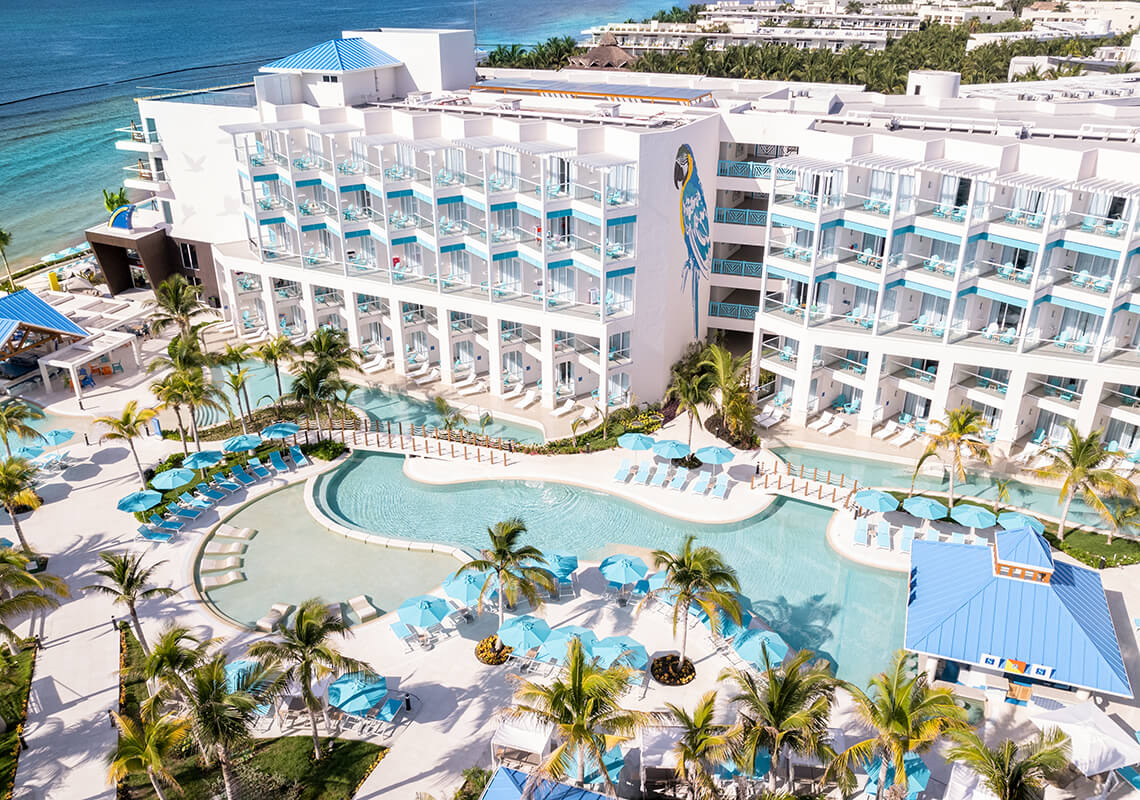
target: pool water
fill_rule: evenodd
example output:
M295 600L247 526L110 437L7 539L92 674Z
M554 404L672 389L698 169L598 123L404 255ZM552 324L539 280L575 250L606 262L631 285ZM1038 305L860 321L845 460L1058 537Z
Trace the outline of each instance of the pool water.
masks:
M801 448L787 446L772 448L772 452L796 466L817 467L843 473L858 480L861 485L900 488L909 487L913 470L910 466L873 459L827 453ZM1056 517L1061 516L1057 489L1014 481L1008 486L1009 494L1008 505L1020 507ZM956 482L955 495L975 496L994 503L997 499L997 488L991 476L968 473L966 483ZM1101 524L1099 514L1077 497L1071 505L1068 516L1069 522L1093 525ZM916 489L948 490L948 479L919 475L915 483Z
M459 562L447 555L387 549L335 535L316 525L304 504L304 482L260 498L236 513L227 523L240 527L251 527L259 531L248 543L242 568L247 580L211 590L205 594L221 613L241 624L252 625L277 602L297 603L311 597L319 597L328 602L345 601L363 593L383 614L394 609L408 597L428 592L456 569Z
M763 513L739 524L703 525L678 521L608 495L552 482L488 481L441 487L422 485L403 476L401 457L358 452L339 468L318 478L316 488L317 507L344 524L386 535L458 545L474 550L485 545L488 525L518 515L527 524L530 540L543 550L574 553L595 561L615 546L674 549L690 534L697 534L699 543L716 547L738 572L743 592L752 599L762 618L797 648L809 648L827 656L837 667L840 677L861 683L885 667L890 653L902 646L905 609L905 578L900 574L866 568L842 559L829 548L825 532L831 510L782 498Z
M351 396L351 403L360 408L375 420L430 426L440 424L442 420L432 404L400 393L375 388L359 387ZM463 409L469 422L461 427L495 438L503 437L526 443L542 443L543 436L539 428L492 419L484 428L479 426L479 411ZM247 389L250 404L256 409L270 405L279 397L273 367L256 360L247 360L241 365L249 370ZM229 401L236 416L238 407L232 392L225 383L227 371L233 368L211 367L211 379L221 390ZM216 425L226 421L228 416L225 410L198 409L196 417L200 426ZM283 365L281 375L283 392L289 393L292 377Z

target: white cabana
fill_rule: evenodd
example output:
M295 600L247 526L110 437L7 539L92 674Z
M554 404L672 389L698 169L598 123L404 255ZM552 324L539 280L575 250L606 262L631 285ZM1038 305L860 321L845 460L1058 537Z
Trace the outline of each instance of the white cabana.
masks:
M1055 727L1059 728L1070 737L1072 746L1071 762L1084 774L1090 777L1123 767L1140 763L1140 744L1091 701L1053 710L1030 714L1031 721L1043 730Z
M136 368L142 369L141 353L139 349L138 338L133 334L119 331L101 330L82 340L39 358L39 367L46 391L50 393L53 389L48 367L62 368L68 372L76 398L81 404L83 394L79 369L121 348L130 348Z
M646 792L647 774L653 770L673 772L677 764L677 758L674 746L683 734L682 728L675 726L660 727L643 729L640 735L640 785L642 793Z
M491 744L492 764L493 768L499 765L503 751L510 751L537 756L540 761L550 754L553 732L553 726L532 718L521 718L515 719L505 718L492 738Z
M968 767L960 763L954 763L951 772L943 798L943 800L999 800L982 782L979 775Z

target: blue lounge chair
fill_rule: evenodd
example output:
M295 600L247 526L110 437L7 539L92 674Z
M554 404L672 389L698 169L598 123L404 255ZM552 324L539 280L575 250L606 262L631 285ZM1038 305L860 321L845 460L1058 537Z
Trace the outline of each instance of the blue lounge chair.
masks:
M242 487L239 483L228 478L221 474L219 474L214 479L214 485L229 492L235 492L240 491Z
M861 517L856 520L854 535L854 544L860 546L867 546L868 542L867 535L868 521L866 517Z
M694 493L703 495L707 492L711 477L711 472L706 470L702 470L695 479L690 490Z
M673 478L668 485L669 489L678 491L682 490L689 474L689 469L682 467L678 467L674 474ZM1140 455L1140 449L1136 452Z
M268 478L270 474L269 470L263 466L258 457L251 457L248 462L249 468L256 474L258 478L263 479Z
M179 497L181 503L188 507L198 509L208 509L212 507L212 503L204 498L195 497L186 492L182 492Z
M725 499L726 493L729 485L727 473L721 473L718 477L716 482L711 492L711 496L720 499Z
M900 550L905 553L911 553L912 545L915 535L915 530L913 526L904 526L901 531L900 546Z
M652 479L649 484L650 486L657 487L662 487L666 482L668 475L669 469L667 465L659 465L656 470Z
M1140 789L1140 773L1133 766L1119 768L1115 771L1119 777L1135 789Z
M270 453L269 458L271 464L275 470L280 473L286 472L290 469L283 459L280 451L275 450Z
M630 459L626 458L622 460L622 461L618 469L613 478L614 482L623 482L628 479L632 464Z
M636 473L633 478L632 483L643 485L647 484L652 468L652 464L649 462L644 462L638 465Z
M222 492L212 489L204 483L198 483L195 488L199 495L209 500L215 501L219 501L225 498L227 496Z
M876 535L876 543L878 548L884 550L890 550L892 545L891 540L890 527L886 520L880 520L878 524Z
M295 465L299 467L304 466L308 466L310 462L305 456L298 446L293 445L289 447L289 452Z
M173 533L153 530L149 527L145 525L141 525L138 529L138 533L139 537L147 541L160 542L170 542L173 538Z
M240 465L235 465L231 470L230 475L233 479L242 484L247 486L255 483L255 479L250 476L242 469Z
M180 506L172 506L167 509L175 516L187 520L196 520L203 513L203 509L195 508L188 508Z
M956 544L966 544L965 535L963 532L958 531L951 533L951 543Z
M160 530L175 532L181 531L184 527L185 523L172 520L164 520L156 514L151 514L149 518L151 525Z

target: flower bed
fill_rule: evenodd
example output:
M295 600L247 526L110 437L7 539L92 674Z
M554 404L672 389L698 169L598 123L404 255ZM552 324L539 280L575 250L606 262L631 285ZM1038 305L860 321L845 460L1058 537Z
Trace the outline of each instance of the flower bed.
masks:
M512 648L506 647L498 648L498 643L497 636L493 635L480 640L477 645L475 651L476 658L482 663L487 665L496 666L506 663L512 651Z
M654 659L651 665L651 675L657 682L667 686L680 686L690 683L695 677L696 673L695 668L691 660L686 658L684 662L680 663L679 654L671 654Z

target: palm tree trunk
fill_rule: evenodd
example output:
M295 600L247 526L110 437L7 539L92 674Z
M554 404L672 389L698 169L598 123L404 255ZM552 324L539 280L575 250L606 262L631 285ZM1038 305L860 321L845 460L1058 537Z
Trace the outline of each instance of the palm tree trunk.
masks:
M275 374L277 390L277 396L274 403L275 407L276 407L278 416L280 416L280 403L283 392L278 362L274 359L273 363Z
M501 587L501 581L499 581L500 588L498 605L499 629L501 629L505 621L505 603L506 605L505 595ZM496 631L497 650L502 650L503 646L501 640L498 639L498 635ZM497 574L497 581L498 579L498 572Z
M156 797L160 800L167 800L167 797L157 779L157 775L152 767L147 767L147 774L150 781L155 792Z
M316 713L312 708L308 708L312 732L314 751L314 761L319 761L321 757L320 742L318 730L318 722Z
M9 289L14 292L15 288L14 279L11 272L9 263L6 258L6 253L2 250L0 250L0 257L3 261L6 273L7 273L9 284Z
M222 781L227 800L240 800L239 789L230 761L228 751L224 745L218 744L217 749L218 761L222 777Z
M954 495L956 475L957 471L954 464L949 471L948 498L948 506L951 511L953 510L954 500Z
M679 666L683 665L685 661L687 649L687 639L689 612L689 606L687 602L684 609L685 613L681 619L683 624L682 637Z
M584 775L585 769L584 754L580 745L577 753L577 785L581 787L584 785ZM604 769L600 764L600 768Z
M248 390L247 386L242 386L242 393L245 401L245 405L249 416L249 422L252 426L253 422L253 413L248 394Z
M146 489L146 480L141 466L141 462L138 456L133 443L133 438L127 438L128 445L134 459L139 479L143 489Z
M1058 536L1059 540L1063 541L1065 537L1067 516L1074 494L1072 491L1066 495L1065 500L1063 504L1058 526Z
M319 406L314 404L312 411L314 417L316 422L317 430L317 436L319 442L322 438L321 433L321 420L317 409Z
M132 603L129 607L129 611L136 636L145 656L150 657L150 652L149 647L142 630L139 618L135 607Z
M773 747L771 755L771 761L768 779L769 791L774 794L777 787L777 780L779 764L779 747Z
M201 446L196 416L196 407L190 403L189 408L190 424L192 436L195 444L196 451L201 452Z
M5 433L3 436L3 441L5 448L7 456L10 459L12 456L8 435Z
M5 505L5 509L9 515L22 548L25 553L30 554L33 552L25 537L16 515L15 508L13 505Z
M189 456L186 438L186 431L179 406L173 406L172 410L174 411L182 445L184 456Z
M694 420L694 416L693 409L690 408L688 411L689 416L688 435L688 440L687 444L691 450Z

